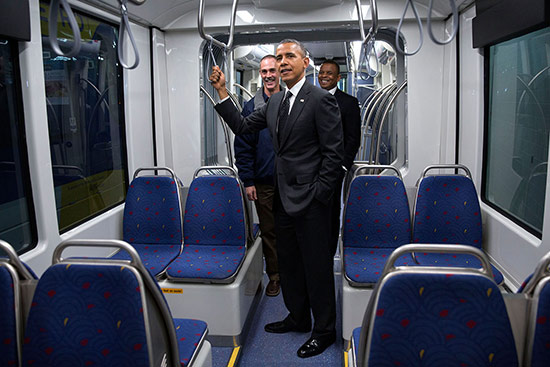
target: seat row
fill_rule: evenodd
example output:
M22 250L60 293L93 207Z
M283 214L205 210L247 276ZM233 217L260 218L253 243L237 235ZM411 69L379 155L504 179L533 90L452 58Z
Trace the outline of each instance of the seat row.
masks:
M354 329L348 361L350 366L476 366L511 367L515 366L536 367L547 366L550 358L550 252L540 261L535 272L522 291L516 294L502 293L494 280L489 260L483 252L471 246L459 245L419 245L411 244L402 246L390 255L366 310L361 327ZM426 252L439 254L451 251L476 257L480 262L481 268L426 266L407 267L398 265L400 257L418 252Z
M203 321L188 319L174 319L160 289L155 280L144 267L136 251L124 241L105 241L78 240L62 242L55 250L52 264L39 279L20 261L12 247L4 241L0 241L0 250L9 256L0 258L0 289L2 296L0 318L0 366L116 366L135 366L210 367L212 363L210 344L206 341L207 325ZM131 260L109 259L61 258L63 251L72 246L114 247L126 252Z
M401 177L400 171L391 166L375 166L355 164L350 173L347 187L341 234L341 248L345 278L343 282L343 334L345 339L351 336L351 331L359 324L375 286L382 274L386 261L395 250L409 243L432 244L466 245L482 251L482 223L480 206L476 190L469 171L464 165L436 165L427 167L418 181L412 216L406 190ZM470 254L450 252L442 253L424 252L405 253L395 261L397 266L426 266L479 268L481 264L478 258ZM459 169L462 174L433 174L433 170ZM503 282L503 276L495 267L491 265L497 285Z
M123 217L123 240L131 245L137 252L146 268L158 281L175 317L188 317L205 320L210 328L209 340L216 346L228 346L239 345L244 338L245 324L250 319L251 311L261 295L263 268L261 246L254 246L256 234L252 227L248 208L244 199L244 193L236 172L232 167L213 166L196 169L185 199L182 194L183 188L180 181L171 169L162 167L143 168L136 171L127 193ZM129 259L127 252L121 250L113 255L113 259Z

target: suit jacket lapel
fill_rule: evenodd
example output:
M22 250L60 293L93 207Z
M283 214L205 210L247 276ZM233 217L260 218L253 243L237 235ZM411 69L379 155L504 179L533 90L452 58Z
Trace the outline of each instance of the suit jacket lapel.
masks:
M296 97L289 116L287 121L282 132L282 138L280 143L280 147L283 147L289 137L293 127L301 113L308 99L310 85L306 82L302 87Z
M274 95L270 97L272 103L274 103L277 107L276 109L272 109L272 120L274 123L270 126L268 125L271 130L271 133L275 152L279 152L279 139L277 138L278 116L278 111L280 111L282 101L285 93L279 92Z

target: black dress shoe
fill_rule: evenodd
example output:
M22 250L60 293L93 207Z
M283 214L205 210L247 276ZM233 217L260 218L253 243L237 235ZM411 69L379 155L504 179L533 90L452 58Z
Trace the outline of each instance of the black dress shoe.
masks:
M308 332L311 330L311 326L306 327L297 325L293 323L288 319L284 319L284 320L272 323L266 324L264 328L266 332L275 333L300 332Z
M320 354L327 348L335 342L335 337L334 333L329 335L325 336L312 337L304 344L298 349L297 353L298 357L303 358L308 358Z

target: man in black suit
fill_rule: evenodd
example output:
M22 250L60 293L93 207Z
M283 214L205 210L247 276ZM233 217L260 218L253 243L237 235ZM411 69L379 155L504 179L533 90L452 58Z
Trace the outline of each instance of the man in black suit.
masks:
M225 86L225 77L218 67L214 67L210 79L222 100L215 108L236 135L262 130L267 126L271 135L275 152L275 175L276 195L274 204L278 259L282 293L289 315L283 320L265 325L265 330L272 333L307 332L311 331L311 311L315 320L311 337L298 349L297 356L305 358L320 354L335 341L335 323L336 317L333 263L329 245L330 211L331 200L337 180L341 177L343 150L342 127L336 99L329 93L306 82L305 71L309 63L305 48L297 40L284 40L277 46L276 59L280 74L287 87L284 91L272 95L266 104L244 119L228 98Z
M338 89L337 85L341 78L340 73L340 66L334 60L327 60L322 63L318 76L319 85L324 89L335 96L340 109L343 131L344 153L344 158L343 165L349 171L352 165L360 145L361 124L360 117L360 111L358 99ZM332 201L332 213L330 238L331 252L333 256L336 252L338 242L340 226L341 195L342 183L344 174L338 181Z

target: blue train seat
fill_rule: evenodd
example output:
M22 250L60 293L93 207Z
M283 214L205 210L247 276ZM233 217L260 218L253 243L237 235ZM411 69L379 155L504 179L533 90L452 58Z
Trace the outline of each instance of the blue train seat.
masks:
M351 334L352 330L360 324L370 296L375 285L381 275L386 262L392 252L400 246L410 243L411 238L409 206L406 193L399 170L391 166L374 166L356 163L350 172L351 176L349 187L345 188L347 195L342 224L342 254L345 278L342 283L343 335L346 340ZM414 265L414 260L410 254L406 254L398 260L400 265ZM369 174L374 171L383 170L396 172L397 176Z
M492 276L489 260L479 249L470 246L456 245L451 249L449 245L406 245L397 249L391 256L368 307L361 328L354 331L350 358L351 366L384 366L388 365L419 366L519 366L516 343L504 299ZM395 261L404 254L412 252L445 252L450 250L477 257L482 265L481 269L427 266L399 267Z
M144 265L153 276L157 276L163 273L167 266L181 253L183 241L180 192L180 184L174 172L168 168L160 167L138 169L134 174L134 178L129 187L126 199L123 220L123 240L132 245L137 251ZM141 171L167 171L170 176L138 176ZM114 259L130 259L125 251L120 251L113 256Z
M527 295L530 302L530 308L528 316L525 348L524 361L524 366L538 367L547 366L550 359L550 271L549 267L550 263L550 252L540 260L534 273L530 275L524 283L521 293Z
M124 241L73 240L62 243L55 250L52 264L42 276L36 288L29 314L23 347L23 365L64 367L75 366L110 366L123 365L139 367L168 366L211 366L210 346L205 340L207 330L205 322L194 320L173 320L165 300L155 280L144 267L136 250ZM111 259L61 259L62 251L70 246L115 247L127 252L131 260Z
M481 211L476 190L469 171L464 165L433 165L425 169L419 182L413 218L413 243L448 244L457 244L468 245L482 250L482 224ZM446 254L432 253L416 253L416 260L420 265L478 267L482 264L472 255L450 253ZM431 169L453 168L464 170L467 175L426 175ZM503 282L503 275L493 265L493 273L498 284Z
M23 327L26 315L24 310L28 307L24 303L25 296L23 293L33 291L37 281L35 274L25 265L21 263L15 251L7 242L0 240L0 248L2 257L0 257L0 352L0 366L19 366L21 359L21 349L23 337ZM7 253L7 257L2 256Z
M260 238L253 238L252 221L243 200L244 190L238 179L237 171L231 167L217 166L207 166L197 169L189 189L185 205L184 224L184 250L166 269L166 278L159 282L173 313L177 317L191 318L205 320L209 325L209 341L215 346L231 346L240 345L246 336L247 325L252 321L255 308L262 294L263 261Z
M190 186L186 202L184 216L184 246L183 251L170 265L167 269L167 278L172 281L195 282L230 283L234 280L245 256L247 241L250 236L243 197L242 186L233 170L228 170L232 175L211 174L199 176L198 174L207 170L198 170Z

